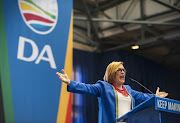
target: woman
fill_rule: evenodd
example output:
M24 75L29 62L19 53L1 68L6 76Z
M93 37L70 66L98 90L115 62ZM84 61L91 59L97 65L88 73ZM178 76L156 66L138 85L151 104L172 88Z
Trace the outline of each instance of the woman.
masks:
M123 62L111 62L106 69L106 71L104 77L104 81L97 81L96 84L86 84L77 82L70 80L69 79L66 73L65 73L63 69L62 72L63 74L56 72L58 73L56 73L61 80L68 85L67 87L67 91L75 93L86 94L94 95L98 98L99 106L99 123L115 123L117 118L121 117L123 115L132 109L135 105L135 101L140 103L144 101L153 96L152 94L148 94L140 92L134 90L128 85L124 85L125 81L126 71L123 65ZM169 94L165 92L159 92L159 87L156 92L156 96L163 97L165 97Z

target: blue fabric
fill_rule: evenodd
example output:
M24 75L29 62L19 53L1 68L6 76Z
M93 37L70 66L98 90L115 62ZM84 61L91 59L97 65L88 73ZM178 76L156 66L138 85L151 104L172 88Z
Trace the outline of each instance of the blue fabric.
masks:
M71 82L70 86L67 86L67 91L75 93L84 94L89 94L97 97L98 98L99 106L99 123L115 123L116 121L116 103L115 94L112 85L106 82L100 80L95 83L97 84L88 84L77 82L71 80ZM133 108L135 105L135 101L136 101L140 103L141 102L153 96L151 94L147 94L133 90L129 85L125 85L126 88L128 92L132 97L133 101Z
M83 52L80 51L76 52L78 50L74 50L73 53L73 80L76 81L90 84L94 84L98 79L103 78L96 75L99 73L95 71L98 71L98 67L95 65L99 65L97 63L97 59L94 59L95 53ZM73 105L72 110L73 108L72 115L72 123L98 123L98 99L93 97L94 96L81 94L75 94L74 92L73 97Z

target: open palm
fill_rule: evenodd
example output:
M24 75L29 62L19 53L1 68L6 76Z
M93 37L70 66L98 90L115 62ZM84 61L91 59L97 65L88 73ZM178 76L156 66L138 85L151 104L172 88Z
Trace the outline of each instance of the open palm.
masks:
M58 72L55 74L58 75L58 76L62 81L63 82L67 84L68 85L70 85L70 78L69 80L68 76L62 68L62 74Z
M164 97L163 98L169 95L167 94L169 93L163 92L159 92L160 88L158 87L156 91L156 96L160 97Z

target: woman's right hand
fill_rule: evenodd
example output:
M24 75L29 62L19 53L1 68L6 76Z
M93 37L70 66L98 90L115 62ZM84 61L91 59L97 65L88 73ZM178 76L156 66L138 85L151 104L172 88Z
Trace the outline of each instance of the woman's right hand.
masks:
M70 78L69 80L68 76L62 68L62 73L64 74L62 74L58 72L56 72L56 74L62 81L63 82L67 84L68 85L70 85Z

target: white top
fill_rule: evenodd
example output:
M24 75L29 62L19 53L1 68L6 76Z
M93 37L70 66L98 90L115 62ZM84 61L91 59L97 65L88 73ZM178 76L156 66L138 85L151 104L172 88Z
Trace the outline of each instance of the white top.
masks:
M129 95L126 97L119 92L117 90L118 102L118 118L119 118L131 110L131 99Z

